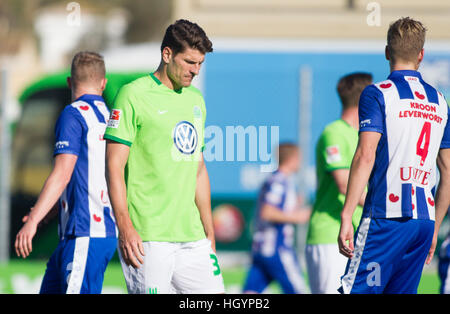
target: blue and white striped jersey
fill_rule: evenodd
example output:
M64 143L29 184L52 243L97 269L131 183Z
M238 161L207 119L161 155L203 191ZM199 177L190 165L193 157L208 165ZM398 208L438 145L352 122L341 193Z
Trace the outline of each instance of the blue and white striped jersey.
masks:
M63 239L68 236L111 237L116 237L116 229L115 220L109 200L105 174L105 151L106 145L103 137L109 117L109 111L101 96L85 94L63 110L56 124L55 131L55 146L54 155L61 154L73 154L78 156L76 164L70 181L59 200L59 230L60 238Z
M450 148L450 128L448 120L448 106L442 94L423 80L419 72L410 70L393 71L385 81L368 86L361 95L359 105L360 132L372 131L382 133L377 149L375 164L369 180L369 186L363 213L364 217L371 216L375 218L391 218L410 217L416 219L435 219L434 197L434 187L436 183L436 160L440 148Z
M282 224L274 223L262 220L260 216L260 210L264 204L269 204L281 210L286 212L294 210L297 205L297 195L294 183L283 173L276 171L265 181L261 189L258 200L255 224L256 229L253 238L253 251L261 254L265 256L272 256L277 253L279 247L291 248L294 243L294 226L291 224Z

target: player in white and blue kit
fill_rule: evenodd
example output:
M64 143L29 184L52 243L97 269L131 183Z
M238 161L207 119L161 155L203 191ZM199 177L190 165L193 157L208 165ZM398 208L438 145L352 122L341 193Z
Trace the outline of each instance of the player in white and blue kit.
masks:
M342 281L341 293L416 293L425 262L429 263L434 253L439 228L450 202L449 192L450 184L450 130L448 119L448 106L442 94L425 82L417 71L424 55L423 48L426 30L420 22L407 18L402 18L391 25L388 32L388 43L385 57L390 61L391 73L387 80L368 86L361 95L359 104L360 132L359 144L352 163L346 200L341 216L341 228L338 242L341 253L350 258ZM361 221L354 240L351 217L368 181L369 185ZM439 185L435 194L433 188L436 183L436 159L441 173Z
M105 142L103 137L109 117L109 111L101 95L106 85L104 60L99 54L92 52L81 52L76 54L72 62L71 76L68 80L69 88L71 86L73 103L67 106L60 115L55 128L54 168L46 181L37 201L26 220L25 224L19 232L16 239L16 251L19 256L26 257L32 252L32 241L38 224L50 211L57 201L59 205L59 227L60 241L49 261L41 287L40 293L62 294L101 293L104 273L108 263L113 256L117 246L117 235L115 221L108 196L105 174Z
M279 148L279 168L266 180L261 189L258 200L255 225L256 229L253 237L252 264L243 290L247 293L261 293L273 281L277 281L285 294L305 293L305 289L302 272L300 268L294 247L294 224L307 222L310 214L310 210L299 210L296 190L290 176L298 171L300 160L300 153L296 145L290 144L281 144Z

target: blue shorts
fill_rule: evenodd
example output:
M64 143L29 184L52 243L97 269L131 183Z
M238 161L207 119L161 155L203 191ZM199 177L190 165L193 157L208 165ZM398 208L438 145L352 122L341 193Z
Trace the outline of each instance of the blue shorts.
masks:
M280 285L284 293L289 294L296 294L305 292L302 272L297 259L295 251L293 249L285 248L280 248L273 256L267 257L259 253L254 253L253 258L252 265L248 274L244 288L244 292L251 292L262 293L269 284L273 281L277 281Z
M117 238L112 237L106 238L75 237L66 239L60 241L56 249L48 262L45 274L41 285L40 294L100 294L102 290L104 275L107 265L115 253L117 246Z
M439 260L439 265L438 267L439 271L439 275L441 282L440 293L443 294L450 294L450 237L445 241L444 241L440 249Z
M367 217L363 217L356 233L354 242L355 248L353 258L348 262L344 276L341 278L342 286L339 291L345 293L379 294L383 293L392 294L397 293L416 294L422 272L431 244L434 232L434 221L405 218L395 219L378 219Z

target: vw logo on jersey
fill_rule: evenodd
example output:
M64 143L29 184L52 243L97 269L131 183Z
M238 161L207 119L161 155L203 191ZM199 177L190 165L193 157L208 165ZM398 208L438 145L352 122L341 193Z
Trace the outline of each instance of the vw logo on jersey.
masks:
M191 154L195 151L198 141L198 137L197 132L194 126L190 122L186 121L181 121L174 127L173 137L175 145L181 153L186 154Z

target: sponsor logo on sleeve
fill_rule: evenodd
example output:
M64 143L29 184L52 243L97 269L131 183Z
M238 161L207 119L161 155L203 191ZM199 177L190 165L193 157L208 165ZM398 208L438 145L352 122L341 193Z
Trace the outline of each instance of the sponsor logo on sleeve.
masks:
M363 128L371 124L371 119L367 119L360 122L360 128Z
M62 149L68 147L69 147L69 141L58 141L57 143L56 141L55 148L58 149Z
M328 164L334 163L336 162L340 162L342 159L339 148L339 146L335 145L334 146L330 146L326 148L326 160Z
M121 114L121 110L119 109L113 109L111 112L110 118L108 122L108 127L111 128L118 128L119 124L120 124Z

